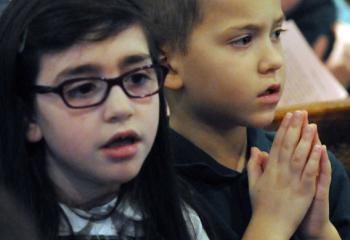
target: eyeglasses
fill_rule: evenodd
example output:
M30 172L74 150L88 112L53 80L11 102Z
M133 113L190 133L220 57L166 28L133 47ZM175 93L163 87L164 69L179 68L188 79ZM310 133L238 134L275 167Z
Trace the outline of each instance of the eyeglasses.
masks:
M143 98L151 96L158 93L163 84L166 75L168 71L167 67L156 64L150 64L127 72L118 77L109 79L105 78L93 77L69 79L55 87L34 85L33 88L33 92L40 94L54 93L59 95L68 107L77 109L93 107L102 104L107 98L112 87L116 85L120 86L124 93L130 98Z

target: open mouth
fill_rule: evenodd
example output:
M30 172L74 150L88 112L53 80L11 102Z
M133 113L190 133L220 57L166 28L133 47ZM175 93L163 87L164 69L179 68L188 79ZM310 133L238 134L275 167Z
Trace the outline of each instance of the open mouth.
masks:
M126 131L117 134L112 137L108 142L101 147L102 152L104 156L105 156L109 159L117 160L118 161L127 159L131 159L138 153L139 149L139 143L141 142L141 138L135 132L131 131Z
M141 140L140 139L136 134L121 134L123 135L116 136L114 137L110 140L104 145L103 144L102 148L114 148L121 147L134 144L135 143Z
M276 84L269 87L269 88L262 93L257 96L259 97L263 97L271 95L279 94L280 92L281 87L280 86L279 84Z

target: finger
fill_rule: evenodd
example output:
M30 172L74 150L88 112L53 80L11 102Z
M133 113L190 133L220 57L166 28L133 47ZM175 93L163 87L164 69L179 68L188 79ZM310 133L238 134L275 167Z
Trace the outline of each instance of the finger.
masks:
M267 166L269 158L269 154L266 152L262 152L261 155L261 161L262 171L264 172Z
M331 174L332 170L331 167L326 146L322 146L322 152L320 162L320 168L318 180L317 184L316 199L321 200L327 200L329 196L329 190L331 182Z
M270 159L277 162L279 154L280 150L284 137L286 133L292 117L293 115L293 114L289 112L287 113L286 113L276 133L270 152Z
M313 142L315 137L316 132L316 128L315 124L309 124L303 128L302 136L296 148L292 158L290 162L290 170L291 170L293 174L299 174L300 177L307 161L308 157L310 154L313 146Z
M303 127L307 126L309 124L308 113L307 111L303 110L302 113L304 117L303 122Z
M258 148L254 147L252 147L251 150L251 155L249 160L248 161L247 168L248 174L249 186L250 190L255 184L261 175L262 173L262 169L260 163L260 151Z
M316 134L314 142L314 146L316 144L322 145L319 135L317 125L316 126Z
M291 122L283 140L282 146L279 153L279 158L278 158L281 163L289 163L301 136L302 128L304 122L306 112L304 111L296 111L293 116L291 120Z
M304 187L303 189L307 192L312 191L313 193L316 189L316 183L317 177L319 170L319 165L322 152L322 147L319 145L314 145L311 153L303 171L301 178L301 183L302 183Z

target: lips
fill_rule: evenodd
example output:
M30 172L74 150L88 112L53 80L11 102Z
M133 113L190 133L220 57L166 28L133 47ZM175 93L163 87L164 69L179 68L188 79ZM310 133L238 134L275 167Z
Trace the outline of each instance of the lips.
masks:
M126 132L122 132L115 135L106 142L101 148L102 151L104 155L110 158L117 159L122 159L129 158L135 155L138 151L138 146L141 140L139 136L133 131L124 131Z
M281 95L281 85L279 84L272 84L264 91L258 95L258 99L263 103L270 104L277 104L280 99Z
M274 84L270 86L266 89L266 90L258 95L258 97L262 97L274 94L279 93L281 88L280 84Z

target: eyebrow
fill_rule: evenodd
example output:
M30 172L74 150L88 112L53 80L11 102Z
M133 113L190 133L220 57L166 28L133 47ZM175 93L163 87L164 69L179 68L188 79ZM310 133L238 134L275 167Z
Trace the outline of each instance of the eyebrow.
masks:
M134 55L128 56L121 61L118 65L119 69L124 69L132 66L136 64L145 63L146 61L150 61L151 59L150 55L146 54L137 54L139 55Z
M285 20L285 15L282 15L273 22L277 25L283 23Z
M73 78L73 77L85 74L95 75L99 75L97 74L100 73L100 69L97 65L91 64L85 64L79 66L68 68L65 69L57 75L54 82L56 83L56 84L60 82L60 80L64 80L68 78Z
M259 30L261 28L260 24L256 23L258 24L250 24L234 27L230 28L232 29L239 30L247 30L245 29L252 30ZM277 25L281 24L285 20L285 16L283 15L280 16L274 20L274 24L273 24L274 26Z
M74 67L68 68L67 68L61 72L56 76L56 81L60 80L58 79L63 79L72 77L85 74L86 75L96 75L101 74L101 67L100 65L91 63L93 64L86 64ZM128 56L121 61L117 66L122 70L126 68L129 68L136 64L139 64L144 63L149 60L151 60L150 56L146 54L137 54L139 55L134 55Z
M68 68L67 68L61 72L57 75L56 80L63 79L63 78L72 77L77 75L88 74L98 74L100 71L99 67L93 64L84 64L86 65L81 65L76 67Z

